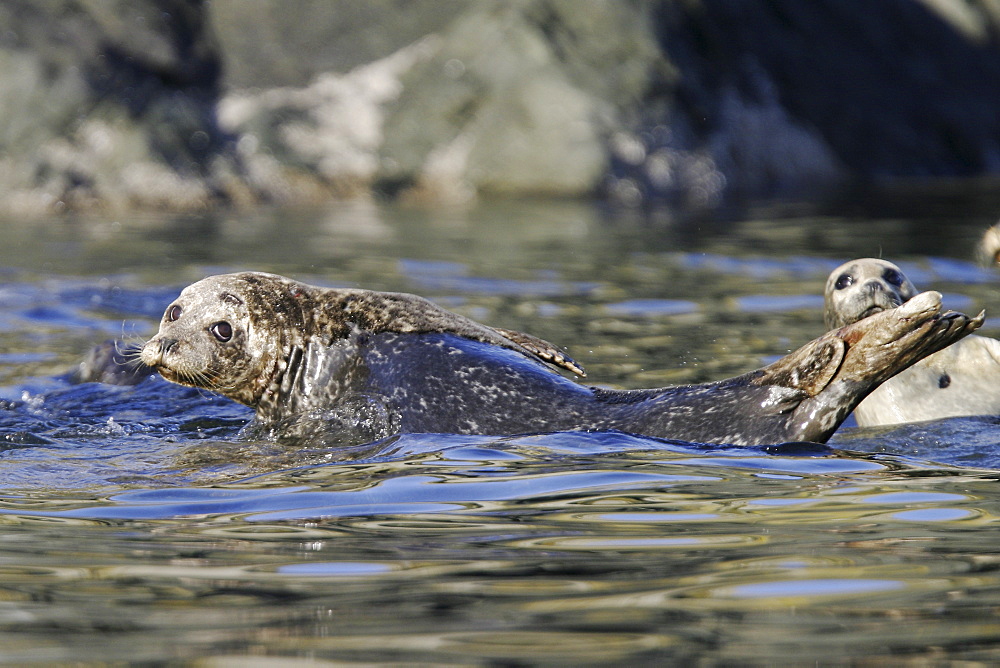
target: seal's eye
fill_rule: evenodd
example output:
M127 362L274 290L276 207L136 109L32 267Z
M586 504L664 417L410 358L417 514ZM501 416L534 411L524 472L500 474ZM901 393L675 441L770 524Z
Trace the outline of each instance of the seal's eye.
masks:
M180 306L175 304L168 308L166 312L166 317L167 321L172 322L177 321L181 315L182 311Z
M210 331L217 340L221 342L228 342L233 337L233 331L232 326L227 322L221 321L214 324L210 327Z
M897 287L901 286L904 281L903 275L899 272L893 269L888 269L883 273L883 277L888 283Z
M839 276L835 284L835 289L840 290L844 289L848 287L854 283L854 277L847 273L846 273Z

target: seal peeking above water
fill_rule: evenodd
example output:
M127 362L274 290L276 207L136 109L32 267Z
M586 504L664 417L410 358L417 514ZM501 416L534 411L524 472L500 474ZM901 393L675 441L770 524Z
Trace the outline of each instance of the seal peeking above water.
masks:
M861 426L876 426L960 416L1000 414L1000 340L973 335L925 358L875 389L855 410L856 421ZM895 308L913 298L918 292L898 266L888 261L872 258L863 258L850 261L835 269L828 278L824 293L824 317L827 327L842 327L872 314Z
M713 383L644 390L610 390L583 386L551 370L543 361L578 373L583 371L553 346L530 335L487 327L413 295L352 289L323 289L271 274L249 272L208 277L186 288L164 313L159 332L143 346L139 358L170 381L212 390L256 409L257 421L271 424L296 414L325 410L361 396L379 402L391 416L397 432L508 434L572 430L613 430L688 441L750 445L802 440L824 442L863 398L880 383L925 356L956 341L981 325L983 318L941 312L939 293L921 294L902 307L832 331L763 369Z

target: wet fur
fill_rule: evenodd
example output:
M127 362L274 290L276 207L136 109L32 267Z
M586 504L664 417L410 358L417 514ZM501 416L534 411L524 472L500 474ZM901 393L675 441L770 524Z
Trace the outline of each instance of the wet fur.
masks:
M391 414L400 431L494 434L567 430L616 429L633 433L692 441L755 444L800 440L825 441L854 407L876 385L923 356L967 334L982 323L959 314L940 314L940 295L928 292L906 309L830 332L766 368L715 383L633 391L604 390L580 385L550 369L546 362L572 371L580 368L554 346L529 335L492 328L447 311L416 295L318 288L273 275L248 272L207 278L189 287L166 309L159 333L144 345L140 358L170 380L213 390L255 408L259 422L274 424L298 413L324 411L359 396L376 399ZM219 321L232 325L231 340L221 342L210 332Z

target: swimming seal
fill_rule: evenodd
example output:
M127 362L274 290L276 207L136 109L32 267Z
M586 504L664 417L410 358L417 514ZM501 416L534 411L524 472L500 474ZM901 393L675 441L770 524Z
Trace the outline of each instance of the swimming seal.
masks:
M323 410L363 396L387 408L397 432L507 434L573 430L613 430L697 442L740 444L768 444L799 440L824 442L869 391L897 372L975 330L983 320L952 312L941 313L939 293L918 295L902 307L832 331L763 369L713 383L643 390L612 390L583 386L555 372L545 362L578 373L579 367L552 345L529 335L491 328L441 308L418 296L353 289L323 289L271 274L250 272L209 277L189 286L166 308L158 333L142 346L140 359L170 381L213 390L256 409L256 420L273 424L297 413Z
M958 416L1000 414L1000 340L973 335L929 356L882 384L857 406L854 412L858 426L874 426L927 420ZM862 258L845 263L831 273L826 283L824 294L824 317L827 327L842 327L872 314L895 308L913 298L918 291L897 265L881 259Z

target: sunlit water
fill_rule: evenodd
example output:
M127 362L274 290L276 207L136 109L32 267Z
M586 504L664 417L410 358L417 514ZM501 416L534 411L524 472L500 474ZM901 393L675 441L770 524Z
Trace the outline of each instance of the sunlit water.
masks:
M692 223L568 203L503 203L465 211L428 211L353 204L327 210L202 219L71 220L6 225L0 270L0 662L197 662L201 665L245 665L250 658L445 664L703 664L1000 661L1000 438L995 417L967 418L875 430L843 428L828 446L796 444L764 448L707 447L614 433L501 436L405 435L366 445L260 439L243 431L251 413L230 401L151 378L133 387L71 383L68 374L91 346L107 339L142 340L181 287L208 274L243 269L274 271L319 284L411 291L493 325L527 331L565 346L596 383L627 388L712 380L761 366L823 332L820 294L828 271L851 256L879 255L898 261L920 287L940 289L953 309L1000 311L996 276L971 262L973 244L992 219L989 208L941 195L916 204L903 196L876 214L801 215L763 210L738 221ZM983 333L1000 335L994 320Z

